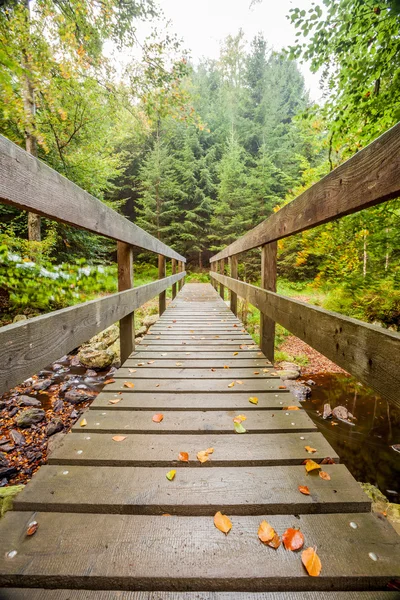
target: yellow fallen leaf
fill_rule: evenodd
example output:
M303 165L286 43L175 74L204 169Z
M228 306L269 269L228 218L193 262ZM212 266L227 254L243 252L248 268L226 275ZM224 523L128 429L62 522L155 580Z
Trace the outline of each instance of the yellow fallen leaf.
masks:
M85 427L87 425L87 421L84 417L84 419L82 419L80 423L80 427Z
M308 459L305 463L305 467L307 472L309 472L317 469L321 469L321 466L314 461L310 459Z
M224 369L228 369L231 367L227 365L224 365L223 367Z
M197 454L197 456L198 460L202 463L204 463L210 460L208 456L214 452L214 448L209 448L201 452L200 450Z
M241 423L241 422L246 420L248 418L244 415L239 415L237 416L232 420L236 423Z
M239 380L236 380L236 383L239 384L243 384L243 381Z
M176 366L183 366L183 363L179 362L176 362Z
M214 519L214 524L217 529L226 534L228 534L232 527L232 524L229 518L225 515L224 515L219 511L215 514Z
M173 480L176 474L176 470L171 470L166 474L166 478L171 481Z
M233 355L233 356L237 356L238 354L238 352L234 352Z
M230 382L232 383L228 384L229 389L230 388L234 387L235 383L234 382Z
M269 369L265 368L263 370L264 374L265 373L269 372ZM273 373L270 374L273 375Z
M249 402L256 405L258 404L258 398L256 397L249 397Z
M247 430L245 429L241 423L242 422L234 422L234 426L235 432L240 434L242 433L246 433Z
M116 442L120 442L126 439L126 436L118 435L112 437L112 440Z
M124 386L128 388L134 388L135 386L135 384L131 382L124 382Z

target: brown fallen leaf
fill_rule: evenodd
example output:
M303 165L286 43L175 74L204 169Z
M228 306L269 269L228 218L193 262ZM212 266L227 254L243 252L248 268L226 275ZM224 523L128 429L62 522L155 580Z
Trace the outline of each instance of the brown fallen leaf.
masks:
M308 487L306 486L300 485L299 484L298 489L302 494L306 495L310 495L310 492Z
M126 436L118 435L112 437L112 440L116 442L120 442L126 439Z
M321 470L319 473L319 475L323 480L327 480L327 481L331 480L331 476L326 472Z
M131 388L131 389L135 387L135 384L131 382L124 382L124 387Z
M320 464L322 465L327 464L335 464L335 462L332 458L328 457L325 457L321 462Z
M281 387L280 385L278 389L287 389L286 386L281 385Z
M256 405L258 404L258 398L256 397L249 397L249 402Z
M130 374L131 373L133 373L137 372L137 369L129 369Z
M261 373L259 371L255 371L254 370L253 374L257 375Z
M153 360L149 360L151 361L147 361L147 364L152 364L156 361Z
M217 369L213 368L211 368L212 373L213 372L216 372Z
M258 536L261 541L266 544L275 549L277 549L280 545L280 539L275 530L264 520L260 524L258 531Z
M154 414L152 418L152 421L156 423L158 423L162 421L164 417L163 414Z
M29 523L26 533L27 536L31 536L35 534L39 526L38 522L37 521L33 521Z
M80 427L85 427L87 425L87 421L84 417L84 419L82 419L80 423Z
M139 361L138 366L144 366L145 363L144 362L140 362Z
M116 404L120 402L122 398L117 398L119 399L110 399L109 402L111 404Z
M293 551L298 550L303 547L304 543L304 536L299 529L288 528L282 535L282 540L286 550L290 550Z
M318 464L314 461L310 459L306 460L304 464L305 464L306 471L309 472L317 469L321 469L320 465Z
M310 547L303 551L301 556L302 558L302 562L307 571L310 576L319 576L322 568L321 562L317 554L315 548Z
M105 381L104 384L105 385L107 385L115 382L115 379L109 379Z
M317 450L316 449L311 447L307 445L304 447L307 452L310 453L315 453Z
M214 516L214 524L217 529L226 534L228 534L232 527L232 524L229 518L225 515L223 515L219 510Z
M189 454L186 452L180 452L178 458L180 461L184 462L188 462L189 460Z

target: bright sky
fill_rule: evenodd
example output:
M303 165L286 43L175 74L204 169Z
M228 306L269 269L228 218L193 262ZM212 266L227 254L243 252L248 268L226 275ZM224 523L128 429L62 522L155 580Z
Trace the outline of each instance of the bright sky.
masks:
M246 38L250 41L258 32L262 32L269 45L278 50L294 43L296 30L286 17L289 13L290 8L296 7L308 10L314 0L264 0L250 9L250 0L157 0L167 19L171 19L171 28L179 37L183 38L185 47L191 51L191 56L195 61L202 57L217 58L219 54L220 43L228 34L236 34L241 27L245 33ZM313 100L318 100L321 96L318 83L319 79L318 75L312 74L307 65L300 65L308 89Z

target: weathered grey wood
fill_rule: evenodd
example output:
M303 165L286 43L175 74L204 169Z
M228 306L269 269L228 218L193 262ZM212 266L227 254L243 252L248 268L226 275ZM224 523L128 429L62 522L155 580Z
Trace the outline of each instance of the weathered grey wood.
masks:
M247 344L254 345L254 342L251 336L240 332L236 334L235 330L227 333L192 333L188 330L185 332L179 333L181 332L170 330L158 333L156 332L150 334L151 337L145 336L143 342L145 344L152 342L157 342L159 338L168 343L175 343L181 341L199 340L204 341L219 340L224 341L228 340L237 342L239 344Z
M225 272L225 259L221 259L219 262L219 271L223 276ZM224 301L225 293L225 288L223 284L220 284L220 288L219 290L220 296Z
M176 411L163 411L164 418L162 422L156 423L152 422L153 411L134 411L87 411L85 416L87 423L83 430L78 420L71 430L75 432L100 433L118 433L141 434L148 433L154 435L178 433L191 434L207 434L211 433L230 434L234 433L234 424L233 420L238 413L234 410L224 411L200 411L196 412ZM317 431L317 427L304 410L296 411L271 411L259 410L248 412L246 421L243 423L248 433L268 433L307 432Z
M14 500L14 509L20 511L36 510L58 512L79 512L137 514L212 515L219 510L232 515L293 514L304 514L350 512L371 512L371 502L343 464L323 466L332 478L327 482L318 477L305 476L303 466L246 467L208 469L204 474L193 468L179 469L175 483L179 493L171 493L171 485L165 476L165 467L95 467L69 466L67 475L63 466L45 465L34 476L34 483L26 487ZM298 491L298 485L303 483L309 485L310 495L306 496Z
M16 588L2 589L2 600L398 600L393 592L378 591L368 592L342 592L338 591L324 592L292 592L196 592L163 592L141 591L134 592L115 590L79 590Z
M158 278L161 280L166 277L166 264L165 257L159 253L158 258ZM166 308L166 293L164 289L159 295L159 315L161 316L164 312Z
M137 367L137 362L143 362L143 359L157 359L164 360L169 359L173 360L186 359L190 358L190 360L206 360L210 359L213 361L223 360L223 364L230 364L227 360L237 361L251 359L259 359L266 362L266 358L261 354L263 353L253 350L239 350L237 355L233 357L233 352L230 348L227 352L219 352L217 356L214 349L211 351L203 351L191 352L184 348L178 350L180 351L169 351L161 350L157 351L145 349L140 349L140 345L137 346L137 351L129 357L128 361L137 361L132 365ZM130 363L125 366L132 366ZM243 364L238 361L238 365Z
M117 371L112 378L136 381L134 380L139 379L228 379L229 381L259 378L279 378L279 372L272 371L272 366L256 368L254 366L241 368L236 367L225 369L222 364L219 368L215 366L211 367L212 362L208 361L207 367L202 368L197 365L196 368L191 368L182 363L182 366L176 366L176 361L163 361L171 364L165 365L160 365L157 369L155 361L152 365L140 366L136 366L136 372L132 373L133 368L125 366ZM264 373L263 368L269 371ZM271 372L277 373L273 376Z
M281 393L284 395L289 391L286 389L278 389L284 386L279 378L268 378L262 379L254 377L254 379L244 379L242 384L236 384L232 387L227 387L231 383L229 380L207 379L167 379L163 378L143 379L139 379L133 380L130 376L126 381L134 383L134 388L126 388L124 379L117 379L112 383L107 386L107 391L114 392L122 391L126 393L149 392L208 392L216 394L227 393L245 393L252 395L265 391L273 390L277 393Z
M215 274L217 281L222 280L227 287L232 287L240 295L284 327L377 392L383 397L400 406L399 392L400 384L400 370L399 366L400 348L400 334L308 304L270 292L243 282Z
M273 391L257 393L258 404L254 405L249 402L249 395L244 393L228 393L220 394L192 392L176 394L172 392L168 393L148 392L129 394L124 393L121 395L105 391L100 393L90 406L90 410L111 410L115 411L122 410L152 410L156 413L165 410L184 410L188 411L209 410L236 410L240 413L256 410L282 410L284 406L295 406L300 407L299 401L290 393L281 394ZM110 400L120 399L117 404L110 404Z
M183 274L178 274L155 282L122 292L60 310L0 328L0 394L5 392L46 366L85 342L93 336L124 317L158 294L160 290L168 288L173 282L178 280Z
M235 256L231 256L229 259L230 269L230 276L235 279L237 279L238 275L238 258L235 254ZM236 316L237 314L237 294L231 290L230 295L230 309ZM213 264L215 263L210 263Z
M184 264L182 261L178 260L178 272L182 273L183 271L184 273ZM180 279L178 285L178 289L180 292L183 286L183 279Z
M275 241L263 246L261 250L261 287L270 291L276 292L277 262L277 242ZM275 322L264 313L260 311L260 347L269 360L274 361L275 329Z
M94 514L9 512L4 516L3 533L0 542L0 585L32 585L46 587L75 587L96 589L157 590L250 591L275 590L335 590L383 589L392 579L400 576L400 548L397 535L384 517L360 513L321 515L267 515L271 526L281 534L288 527L300 527L308 546L316 546L323 566L320 577L310 577L305 570L298 553L286 551L282 544L276 551L261 544L257 536L260 516L232 516L232 529L227 538L215 528L212 517L178 517ZM38 531L28 540L25 534L27 525L32 518L40 523ZM3 558L11 548L19 552L14 559ZM378 561L369 558L368 552L376 553ZM356 530L349 526L350 520L359 524Z
M166 434L158 436L155 443L154 436L143 434L126 434L126 439L121 442L112 441L113 434L83 433L73 433L66 435L61 445L49 456L49 464L67 465L72 464L99 466L163 466L171 468L177 466L184 468L188 466L203 468L218 466L247 466L296 465L311 457L303 447L309 445L318 450L311 456L317 461L329 456L338 462L337 454L320 433L250 434L219 435L214 433L190 435L180 434ZM210 461L202 464L196 458L197 452L211 447L215 449ZM181 449L189 453L189 463L183 463L178 460L178 455ZM122 422L120 434L125 435Z
M399 196L400 192L400 124L397 124L355 155L260 224L211 258L211 263L262 245L294 234Z
M172 258L171 265L171 269L172 275L176 274L177 270L177 262L175 258ZM172 286L172 300L174 300L176 296L177 290L177 285L175 282Z
M99 200L92 196L33 156L4 137L0 135L0 200L16 207L36 213L89 231L185 262L185 258L116 212Z
M251 353L254 352L254 346L248 346L248 348L240 348L239 344L234 345L226 344L219 342L220 345L208 344L202 341L201 345L198 343L194 344L189 341L187 343L183 342L177 345L151 344L144 342L137 344L136 349L141 352L145 351L157 353L170 352L174 353L175 352L183 351L187 353L196 353L196 355L201 352L214 353L216 357L227 354L233 356L233 352L242 352L247 355L251 356Z
M115 377L124 377L133 375L126 369L138 367L140 362L145 364L136 370L135 377L141 376L143 370L148 371L158 369L163 369L176 368L176 362L180 362L183 369L208 369L215 368L223 376L227 376L231 372L246 369L259 370L268 369L275 374L279 371L274 371L270 362L260 357L256 359L238 358L238 357L223 359L211 357L209 359L193 358L187 357L184 353L184 357L179 361L163 356L157 359L145 360L141 360L141 353L137 353L137 358L130 358L124 363L124 367L120 368L115 374ZM225 370L224 367L230 367ZM226 372L223 375L222 370Z
M121 292L133 288L133 251L132 246L123 242L117 242L117 249L118 275L118 291ZM120 319L120 348L121 362L124 362L134 350L135 346L134 319L134 311Z
M240 349L241 345L256 347L252 339L252 338L243 337L240 339L217 339L213 338L209 339L206 338L202 339L196 335L194 340L189 334L185 340L180 337L176 338L168 338L161 336L160 339L156 339L156 336L147 336L141 343L141 347L161 346L164 345L181 347L182 345L211 346L219 347L220 345L234 347L234 350Z

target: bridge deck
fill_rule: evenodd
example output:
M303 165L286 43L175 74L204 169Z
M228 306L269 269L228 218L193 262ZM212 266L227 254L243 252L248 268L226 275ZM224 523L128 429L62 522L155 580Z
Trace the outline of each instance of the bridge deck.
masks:
M210 285L187 284L156 324L85 414L87 426L77 425L15 501L14 509L0 523L0 584L11 588L0 591L0 599L109 600L229 600L353 600L394 599L398 594L384 591L389 582L400 575L400 552L397 535L383 516L370 514L369 500L297 401L282 384L274 369ZM259 523L265 519L281 534L289 527L300 528L305 538L305 547L315 546L323 564L320 577L310 577L302 565L300 552L286 551L282 545L276 550L262 544L257 537ZM328 481L307 473L302 461L311 458L318 462L329 455L335 463L322 467L332 478ZM219 510L231 517L232 529L227 536L215 528L212 516ZM235 433L233 417L244 413L246 434ZM208 462L201 464L196 454L211 447L215 449ZM26 537L27 525L35 519L40 525L33 537ZM178 461L179 452L189 452L188 463ZM298 485L308 485L311 495L300 494ZM164 414L161 423L151 421L155 412ZM169 469L177 469L173 482L166 479ZM311 456L305 449L307 445L317 449ZM15 549L17 553L12 559L6 555ZM113 440L115 435L123 436L122 442ZM255 395L258 405L248 402Z

